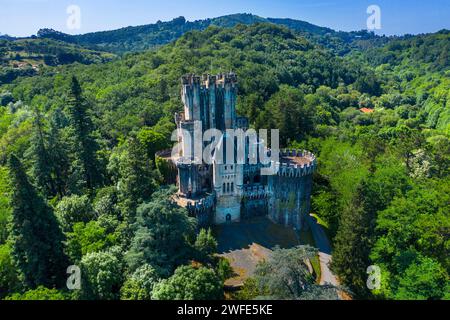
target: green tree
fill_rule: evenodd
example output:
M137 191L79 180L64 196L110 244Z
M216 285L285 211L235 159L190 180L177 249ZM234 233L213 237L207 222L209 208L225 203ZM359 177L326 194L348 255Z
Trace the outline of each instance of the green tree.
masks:
M56 301L65 300L69 300L67 295L62 292L55 289L49 289L40 285L39 287L33 290L29 290L22 294L16 293L6 298L5 300L23 300L36 301L40 300L49 301L58 300Z
M422 147L424 143L424 137L422 132L417 129L411 129L405 125L404 125L393 128L383 128L379 134L381 138L386 140L390 142L393 147L394 151L403 159L409 172L411 172L412 168L412 164L411 162L414 157L414 152Z
M67 140L62 132L63 128L66 126L68 121L60 109L56 109L51 115L48 136L48 150L50 159L49 160L52 166L52 177L53 175L57 194L61 198L68 194L71 191L78 191L76 187L70 190L70 180L67 178L72 175L72 170L70 158L69 156L70 152Z
M87 188L92 189L102 184L103 179L99 161L96 154L99 148L97 143L93 136L93 129L94 127L89 114L88 104L82 95L82 90L76 77L74 75L72 78L68 102L68 111L70 123L70 132L72 139L72 152L75 156L78 163L82 168L82 174L83 173Z
M94 219L95 215L91 203L87 195L82 196L72 195L74 196L64 197L57 205L55 211L55 215L57 216L64 231L71 231L74 224L80 222L88 222Z
M52 210L38 193L28 180L21 163L16 156L11 155L9 162L9 166L12 184L14 188L12 197L13 215L11 237L13 245L13 258L19 269L24 281L25 285L30 288L35 288L41 285L50 287L62 285L65 278L65 272L68 265L66 256L63 251L63 247L62 242L64 237Z
M6 245L0 245L0 299L4 298L8 293L12 293L20 288L20 283L16 269L12 260L11 254L11 250L9 246L5 244Z
M27 151L30 155L32 164L31 169L32 176L35 178L37 185L42 193L48 197L50 197L56 194L56 189L55 182L52 175L53 171L51 158L49 154L47 141L48 139L46 130L44 127L44 123L40 111L36 108L33 126L33 131L34 131L30 140L30 149Z
M0 245L5 243L7 239L9 234L8 225L10 220L12 216L12 210L10 201L12 188L10 182L8 168L2 166L0 169Z
M430 258L424 257L420 257L418 261L414 261L405 271L400 277L398 289L395 298L399 300L417 300L442 299L450 287L450 281L448 275L439 263Z
M434 136L429 139L431 144L432 154L434 162L434 166L433 170L435 174L438 178L442 178L447 177L450 173L450 138L442 135L437 135L439 136Z
M135 216L137 207L144 202L149 200L152 194L155 190L157 186L157 180L158 176L153 167L153 163L151 159L148 155L146 149L135 137L128 139L127 143L118 148L111 156L109 167L109 172L115 172L118 190L118 198L123 214L128 220L129 223L133 223Z
M252 93L242 100L241 104L238 105L240 113L248 118L250 123L254 123L256 121L257 117L264 105L264 102L261 96L255 93Z
M339 228L334 242L333 259L331 266L333 271L338 275L342 284L348 287L358 297L362 297L366 298L368 294L366 285L367 275L366 271L367 267L371 265L369 260L371 236L370 225L370 218L364 210L360 200L355 200L355 202L344 209L339 224Z
M286 249L276 248L269 259L259 264L255 272L255 278L259 288L259 292L272 299L288 300L309 299L338 299L337 289L329 286L319 286L315 283L315 279L308 266L307 261L317 256L317 250L309 246L300 246L292 249Z
M193 238L195 223L193 219L188 217L186 210L175 204L171 198L174 190L170 189L158 192L154 195L151 202L141 205L137 211L137 222L135 226L135 234L131 243L131 247L127 255L127 259L132 270L136 269L143 264L150 264L163 276L167 276L171 274L177 266L186 262L193 252L188 240Z
M137 138L139 142L146 151L147 153L147 157L153 161L155 160L155 156L156 152L164 150L170 146L167 142L167 138L161 133L152 128L145 127L140 130L137 134Z
M265 297L270 296L270 293L267 287L261 287L256 279L251 277L252 278L247 278L244 282L243 286L235 295L236 300L255 300L260 297Z
M408 257L420 255L437 261L443 266L444 270L448 270L450 262L447 254L450 243L447 234L450 227L449 222L449 185L442 181L427 181L427 183L416 185L403 197L395 198L384 211L378 212L376 232L377 238L371 250L370 257L374 264L381 266L385 271L386 277L390 280L388 286L381 291L380 295L384 297L395 298L400 277L411 263L420 264L419 260ZM427 279L422 277L421 281Z
M97 252L105 250L117 244L117 240L118 236L115 234L107 233L105 228L101 227L97 221L91 221L87 223L80 222L73 225L73 231L67 234L67 251L69 256L74 263L81 260L82 256L92 252Z
M234 276L234 271L230 263L226 258L220 257L219 257L216 269L218 274L224 282L228 279Z
M197 236L194 247L197 251L198 258L200 262L208 262L212 260L214 254L217 253L217 242L212 233L211 229L206 230L202 228Z
M156 283L158 283L159 279L156 272L152 266L148 265L144 265L137 269L125 282L121 290L121 300L152 300L152 291Z
M92 300L114 300L119 299L123 279L122 275L123 269L122 265L118 257L113 252L110 251L106 252L95 252L89 253L82 258L81 262L82 284L82 298Z
M223 283L219 276L214 271L214 270L203 267L196 268L191 266L180 266L175 272L173 276L168 279L163 280L154 287L152 295L155 300L216 300L223 299Z
M273 95L269 101L267 102L263 112L257 120L257 128L264 128L279 129L280 133L281 143L286 145L287 140L297 140L304 137L313 131L314 125L314 111L315 109L305 104L304 97L302 91L285 85L282 85L277 93Z

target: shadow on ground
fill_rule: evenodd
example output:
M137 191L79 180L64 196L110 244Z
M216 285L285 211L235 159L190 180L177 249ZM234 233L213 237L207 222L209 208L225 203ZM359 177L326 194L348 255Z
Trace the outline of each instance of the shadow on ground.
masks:
M228 224L215 227L215 232L219 245L218 249L221 254L236 250L248 248L253 244L257 244L268 249L272 249L277 245L283 248L290 248L299 245L298 237L292 228L275 224L265 217L260 217L249 220L245 220L239 223Z
M273 248L279 246L282 248L291 248L300 245L296 232L291 228L275 224L265 217L261 217L236 223L217 226L214 231L217 239L220 256L225 257L230 263L236 273L236 277L229 279L226 283L227 286L241 286L245 280L253 275L258 263L269 258Z

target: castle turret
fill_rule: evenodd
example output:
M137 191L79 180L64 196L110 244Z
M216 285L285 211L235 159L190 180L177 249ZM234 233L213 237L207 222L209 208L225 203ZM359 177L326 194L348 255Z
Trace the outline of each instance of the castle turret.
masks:
M280 153L280 162L275 164L276 174L268 177L269 209L269 216L274 222L292 226L298 229L304 229L308 228L305 217L310 213L310 200L312 189L312 176L317 166L317 161L314 155L307 151L285 150Z
M216 128L217 125L216 120L216 92L217 88L216 81L216 76L208 75L206 84L208 97L209 99L209 125L208 129L212 128Z
M182 100L184 104L185 116L185 120L194 120L201 121L201 109L200 92L201 86L200 81L200 77L193 75L187 75L182 78Z
M237 92L236 88L237 80L236 75L233 73L222 75L222 78L220 79L223 90L223 97L224 119L224 129L234 129L236 125L236 104Z
M202 121L204 130L214 128L219 130L234 129L236 126L236 112L237 90L237 76L233 73L227 74L220 74L216 76L206 74L201 77L191 74L182 77L182 100L184 104L185 121Z

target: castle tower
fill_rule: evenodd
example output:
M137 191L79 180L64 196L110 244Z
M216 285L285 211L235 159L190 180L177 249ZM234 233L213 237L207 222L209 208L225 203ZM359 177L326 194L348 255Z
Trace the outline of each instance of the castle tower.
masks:
M226 133L222 138L218 146L217 151L221 156L215 155L213 167L214 169L214 187L217 198L215 221L216 224L222 224L228 222L239 222L241 218L241 201L243 193L244 164L238 164L236 160L237 155L235 145L228 143L230 139L234 140L234 136L230 137ZM227 162L227 155L232 154L233 161L231 163Z
M310 201L312 189L312 176L317 166L317 161L314 155L308 151L286 150L280 153L280 159L281 163L276 164L277 170L277 174L270 176L268 180L269 206L268 211L270 219L279 224L293 227L299 230L309 228L306 219L310 211Z
M220 74L216 76L210 75L204 75L201 77L191 74L182 77L182 86L181 95L184 106L184 113L176 116L176 120L179 131L179 141L182 146L178 167L179 175L179 190L181 194L194 196L199 194L205 188L199 182L198 171L206 172L200 160L194 157L196 156L201 158L202 154L196 154L194 149L199 142L197 140L202 139L202 136L195 136L195 133L203 133L207 130L212 128L220 130L224 132L228 129L234 129L237 124L236 117L237 85L237 76L233 73L227 74ZM228 182L228 189L243 184L238 181ZM217 168L216 172L226 169L225 167Z
M236 125L237 80L237 76L233 73L228 74L220 74L216 76L210 75L204 75L201 77L190 74L182 77L182 90L181 94L184 107L184 121L202 121L203 130L207 130L213 128L224 131L227 129L234 129Z
M209 101L209 127L207 128L216 128L217 124L216 121L216 90L217 92L216 76L208 75L207 78L206 83L207 93Z
M185 119L183 120L190 121L202 121L201 117L200 84L200 77L193 75L190 75L182 77L182 100L184 104L184 109Z

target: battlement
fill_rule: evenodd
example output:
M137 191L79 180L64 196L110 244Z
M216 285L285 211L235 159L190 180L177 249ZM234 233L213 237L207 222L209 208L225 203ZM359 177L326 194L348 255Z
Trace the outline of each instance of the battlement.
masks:
M182 83L184 85L189 85L200 84L201 82L200 77L194 74L188 74L181 77Z
M188 169L192 168L192 167L202 163L202 160L197 158L184 157L180 157L176 159L174 159L176 166L180 169Z
M198 200L187 200L187 204L186 206L189 211L201 210L199 211L201 211L213 208L215 204L215 200L216 198L214 194L210 194Z
M227 73L223 73L216 75L204 74L201 76L194 74L189 74L185 75L181 78L183 86L191 86L198 85L203 88L208 88L213 85L218 86L223 86L226 84L230 84L235 85L238 81L237 75L232 72Z
M308 151L304 150L290 150L286 149L280 152L280 162L275 162L275 168L277 175L287 177L300 177L313 174L317 167L317 160L314 154Z

